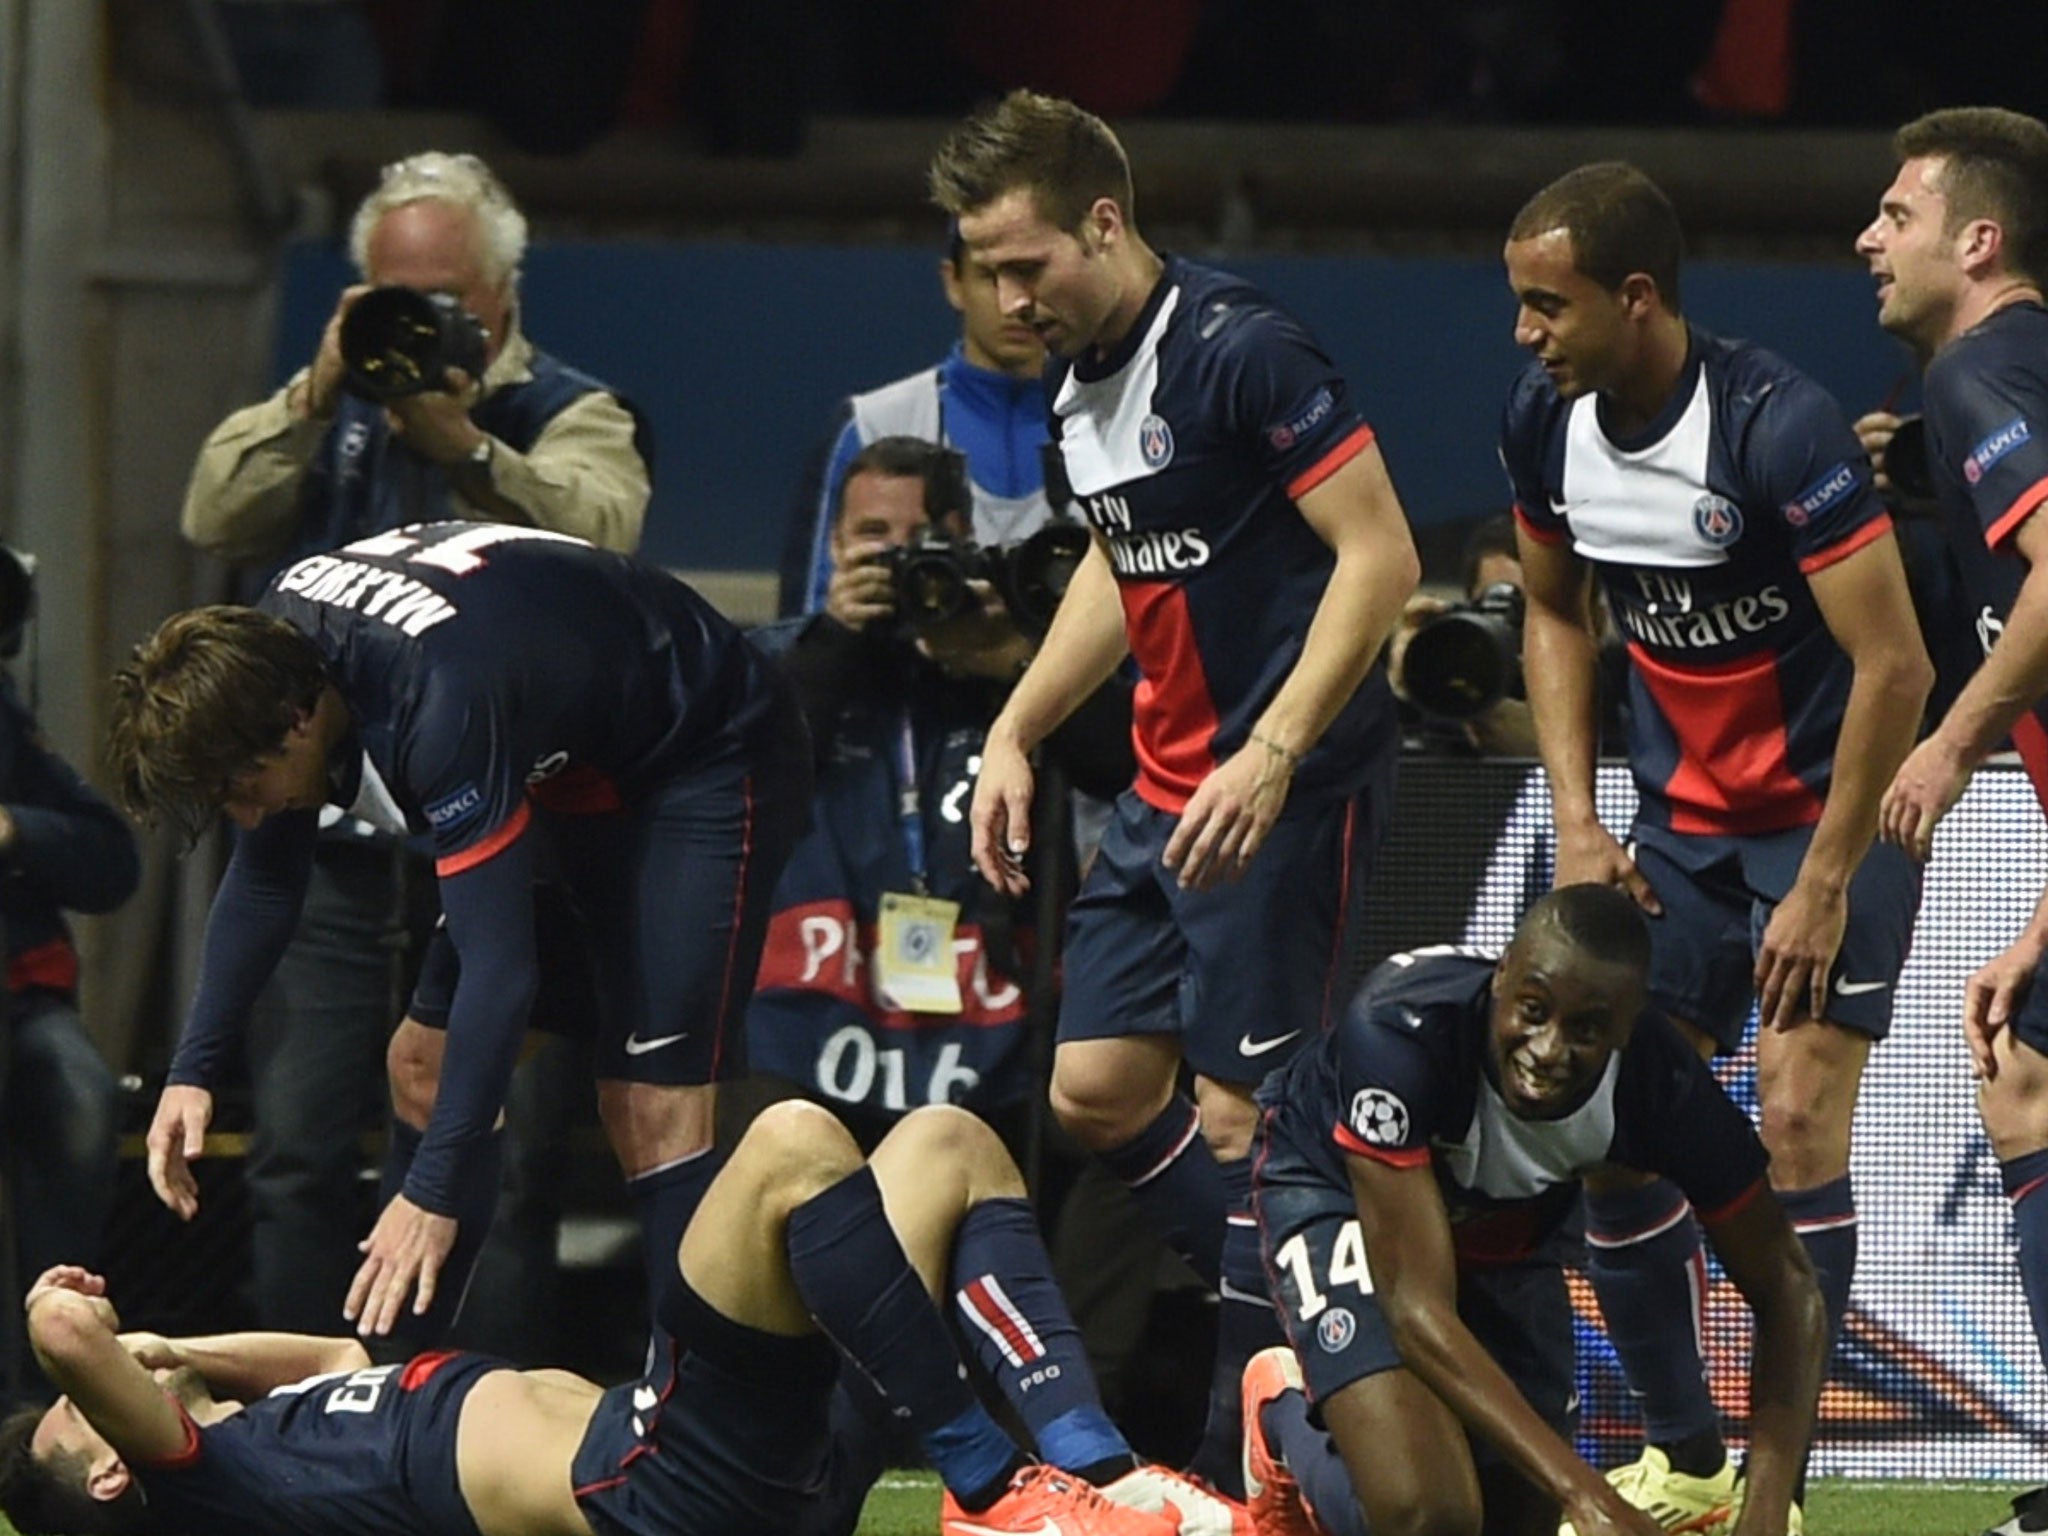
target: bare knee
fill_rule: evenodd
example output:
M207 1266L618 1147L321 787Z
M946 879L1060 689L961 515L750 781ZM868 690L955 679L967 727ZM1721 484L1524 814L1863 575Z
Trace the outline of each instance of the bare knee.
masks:
M1177 1052L1152 1050L1136 1040L1119 1041L1087 1041L1061 1046L1056 1054L1049 1096L1052 1109L1064 1129L1085 1147L1094 1152L1108 1151L1135 1138L1160 1114L1173 1094Z
M985 1122L969 1111L952 1105L924 1106L906 1115L888 1134L876 1154L876 1162L901 1158L915 1166L952 1171L965 1178L969 1202L1025 1194L1022 1177L999 1137Z
M394 1117L415 1129L425 1129L434 1105L446 1035L408 1018L395 1030L387 1046L387 1076Z
M828 1110L804 1100L791 1099L768 1106L749 1127L721 1176L747 1181L764 1210L784 1214L861 1168L864 1159L851 1135Z
M1258 1120L1258 1112L1250 1087L1223 1083L1207 1078L1197 1078L1196 1097L1200 1113L1200 1131L1218 1161L1234 1161L1248 1156Z

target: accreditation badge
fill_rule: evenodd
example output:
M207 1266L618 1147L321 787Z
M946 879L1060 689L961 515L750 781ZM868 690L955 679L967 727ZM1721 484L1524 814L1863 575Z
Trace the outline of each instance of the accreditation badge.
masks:
M963 1009L954 944L961 909L958 902L893 892L880 897L878 945L873 960L876 991L887 1004L913 1013L959 1014Z

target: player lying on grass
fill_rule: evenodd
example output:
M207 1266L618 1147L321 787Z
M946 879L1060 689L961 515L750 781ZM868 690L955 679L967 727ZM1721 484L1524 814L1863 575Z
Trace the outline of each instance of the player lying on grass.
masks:
M1561 1262L1581 1174L1604 1164L1667 1175L1690 1197L1725 1268L1756 1315L1751 1452L1737 1536L1785 1536L1822 1379L1827 1320L1812 1269L1764 1178L1766 1156L1754 1128L1668 1021L1645 1006L1650 947L1644 916L1615 888L1574 884L1533 905L1501 959L1451 947L1396 957L1370 976L1337 1028L1265 1085L1253 1200L1292 1351L1260 1354L1246 1374L1247 1492L1261 1536L1407 1531L1554 1536L1561 1512L1582 1536L1653 1536L1661 1529L1574 1454L1573 1328Z
M182 1340L122 1333L101 1278L75 1266L48 1270L27 1295L27 1325L38 1356L65 1395L46 1412L17 1415L0 1435L0 1505L24 1534L163 1530L227 1536L284 1530L312 1536L847 1536L881 1467L872 1422L892 1415L915 1430L945 1484L943 1536L1151 1536L1250 1529L1245 1515L1163 1469L1141 1468L1101 1410L1074 1325L1054 1285L1018 1172L991 1131L965 1111L938 1106L910 1114L864 1164L852 1137L822 1108L786 1102L763 1113L713 1183L679 1246L680 1284L661 1303L644 1377L608 1390L564 1370L519 1371L492 1357L441 1352L375 1368L354 1340L262 1333ZM1036 1440L1043 1463L1028 1460L977 1402L933 1296L953 1297L971 1356L996 1381Z

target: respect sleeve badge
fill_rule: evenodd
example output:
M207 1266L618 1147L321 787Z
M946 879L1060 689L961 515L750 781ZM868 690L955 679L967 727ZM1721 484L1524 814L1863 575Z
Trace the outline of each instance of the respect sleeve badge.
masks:
M887 1004L913 1013L959 1014L963 1009L954 944L961 908L957 902L900 893L885 893L880 901L878 942L873 961L876 991Z

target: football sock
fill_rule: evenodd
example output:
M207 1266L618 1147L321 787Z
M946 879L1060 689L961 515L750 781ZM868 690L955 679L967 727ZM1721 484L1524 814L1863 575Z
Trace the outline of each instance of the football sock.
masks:
M1830 1357L1848 1305L1858 1246L1858 1226L1851 1178L1846 1174L1827 1183L1804 1190L1777 1190L1776 1195L1815 1270L1827 1314Z
M1085 1477L1122 1457L1111 1479L1134 1466L1128 1444L1104 1412L1082 1339L1056 1283L1032 1207L1022 1197L985 1200L968 1211L956 1232L948 1280L961 1323L959 1331L980 1368L996 1384L1028 1429L1044 1461Z
M629 1181L641 1226L650 1315L660 1317L660 1301L680 1286L678 1251L682 1236L723 1161L714 1148L708 1146L679 1160L638 1175Z
M1203 1434L1189 1467L1231 1497L1242 1498L1242 1380L1247 1363L1259 1350L1287 1341L1270 1298L1256 1223L1250 1209L1252 1161L1249 1155L1217 1165L1229 1205L1222 1250L1218 1335Z
M1260 1416L1269 1446L1276 1450L1294 1477L1317 1528L1328 1536L1369 1536L1364 1514L1346 1467L1331 1437L1309 1421L1307 1400L1301 1392L1287 1391L1265 1403Z
M893 1412L917 1435L946 1485L966 1508L986 1508L1023 1460L1015 1446L975 1398L942 1317L889 1224L874 1174L864 1166L799 1206L789 1217L785 1238L792 1279L805 1304L826 1335L872 1379L888 1399Z
M2039 1350L2048 1362L2048 1193L2041 1187L2048 1182L2048 1149L2038 1149L2001 1162L2002 1185L2011 1205L2018 1244L2018 1259L2022 1283Z
M1704 1477L1718 1471L1726 1456L1701 1354L1700 1331L1705 1290L1705 1271L1698 1227L1684 1194L1662 1179L1640 1188L1586 1194L1591 1277L1611 1341L1642 1412L1646 1439L1671 1453L1675 1469Z
M398 1350L400 1358L441 1344L458 1317L474 1271L494 1219L502 1182L504 1131L501 1126L491 1132L474 1157L472 1177L455 1191L456 1239L438 1273L434 1301L425 1313L416 1315L408 1299L385 1344L379 1346L380 1356ZM395 1118L391 1124L385 1163L380 1178L380 1212L402 1188L424 1133Z
M1226 1197L1217 1163L1201 1133L1198 1109L1190 1098L1176 1094L1157 1118L1132 1140L1100 1154L1102 1163L1131 1189L1144 1216L1205 1283L1215 1289L1220 1279Z

